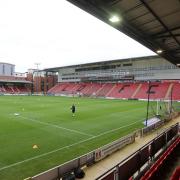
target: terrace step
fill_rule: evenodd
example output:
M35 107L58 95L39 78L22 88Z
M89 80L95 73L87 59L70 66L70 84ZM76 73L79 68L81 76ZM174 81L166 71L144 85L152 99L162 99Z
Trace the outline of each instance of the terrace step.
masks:
M107 98L109 94L116 88L116 84L114 84L114 85L110 91L106 94L106 96Z
M165 99L169 99L167 98L169 97L174 84L172 82L169 86L165 96Z
M134 98L136 94L137 94L140 89L142 85L143 84L139 84L137 88L131 97L132 98Z

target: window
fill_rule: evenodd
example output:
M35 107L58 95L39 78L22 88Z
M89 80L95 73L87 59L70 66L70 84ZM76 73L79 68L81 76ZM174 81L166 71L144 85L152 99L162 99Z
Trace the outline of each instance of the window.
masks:
M132 63L126 63L128 64L123 64L123 66L132 66Z

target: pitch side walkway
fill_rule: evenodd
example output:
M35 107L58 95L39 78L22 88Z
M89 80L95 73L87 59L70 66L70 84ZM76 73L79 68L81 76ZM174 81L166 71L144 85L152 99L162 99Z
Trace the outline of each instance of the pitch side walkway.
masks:
M117 164L125 158L131 154L136 151L141 147L150 141L154 138L165 129L170 126L178 122L180 122L180 117L178 117L157 130L156 130L152 133L142 138L136 138L135 142L134 143L129 145L114 153L110 156L89 167L84 169L86 175L85 176L83 179L84 180L92 180L96 178L111 168Z

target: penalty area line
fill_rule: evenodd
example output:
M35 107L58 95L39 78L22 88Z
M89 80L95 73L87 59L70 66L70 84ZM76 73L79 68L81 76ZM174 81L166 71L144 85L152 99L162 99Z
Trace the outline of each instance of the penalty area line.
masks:
M72 132L78 134L84 135L92 137L94 137L94 135L85 133L80 131L67 128L57 125L50 123L44 122L37 120L35 120L35 119L22 116L18 115L20 116L17 116L23 119L24 119L37 123L49 126L55 128L61 129Z
M82 140L77 142L70 145L65 146L46 153L44 153L40 155L35 156L31 158L26 159L22 161L19 161L19 162L8 165L1 168L0 167L0 171L2 171L9 168L22 164L29 161L43 157L48 155L62 150L68 148L75 146L88 141L104 135L106 134L110 134L109 133L117 131L117 130L131 126L142 121L143 120L139 121L141 120L137 121L136 121L130 124L123 126L121 126L121 127L106 131L98 135Z

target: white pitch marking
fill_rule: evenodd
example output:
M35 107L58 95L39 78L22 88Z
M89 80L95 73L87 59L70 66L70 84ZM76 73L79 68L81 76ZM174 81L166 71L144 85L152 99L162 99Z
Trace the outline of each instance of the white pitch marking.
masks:
M44 156L54 153L59 151L73 146L78 145L80 144L96 138L109 133L116 131L120 129L125 128L137 123L143 121L141 120L142 121L137 121L128 125L122 126L118 128L107 131L100 134L96 136L91 137L87 139L79 141L70 145L59 148L52 151L50 151L46 153L40 154L42 155L35 156L31 158L26 159L22 161L19 161L19 162L8 165L1 168L0 167L0 171L10 168L23 163L36 159L37 159Z
M77 133L82 135L91 136L89 137L94 137L94 135L85 133L77 130L70 129L60 126L50 123L40 121L30 118L22 116L18 116L21 118L29 120L40 124L47 125L52 127L61 129L72 132Z

